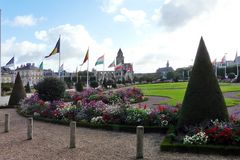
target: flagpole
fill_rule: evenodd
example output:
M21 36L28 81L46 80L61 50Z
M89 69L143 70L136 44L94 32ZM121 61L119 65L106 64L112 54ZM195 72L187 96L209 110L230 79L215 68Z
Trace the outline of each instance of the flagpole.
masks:
M58 72L59 76L59 79L61 79L60 68L60 60L61 62L60 55L61 54L60 51L61 52L59 48L59 73ZM59 40L61 37L61 35L59 35ZM60 45L60 44L59 43L59 45ZM60 46L59 47L60 49Z
M217 69L217 64L215 64L215 73L217 78L217 71L218 67Z
M236 53L236 57L235 61L236 59L237 69L237 78L239 73L238 67L238 63L237 52Z
M0 10L0 68L1 66L1 8ZM1 91L2 87L1 83L2 85L2 77L1 68L0 71L0 99L1 97L2 92L1 94Z
M77 65L76 72L76 80L78 84L78 67Z
M225 79L226 77L226 64L225 66Z
M88 54L88 58L87 71L87 88L89 88L89 70L88 72L89 68L89 52Z
M104 79L105 74L104 71L105 67L104 62L104 58L103 60L103 81ZM104 55L103 54L103 56L104 56Z

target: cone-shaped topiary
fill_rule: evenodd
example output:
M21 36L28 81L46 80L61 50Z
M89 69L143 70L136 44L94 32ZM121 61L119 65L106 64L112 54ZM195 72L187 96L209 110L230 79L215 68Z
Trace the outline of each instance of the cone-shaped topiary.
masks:
M8 105L18 105L21 99L25 98L26 97L26 93L22 83L21 77L20 76L18 71L15 81L15 84L14 84L12 92L9 100Z
M31 88L29 82L28 82L25 87L25 92L27 93L31 93Z
M218 83L216 76L215 76L208 52L202 37L201 38L193 67L192 70L192 74L189 81L185 94L184 98L180 112L177 126L179 130L185 125L187 126L196 124L213 119L228 120L228 113L226 107L225 101Z

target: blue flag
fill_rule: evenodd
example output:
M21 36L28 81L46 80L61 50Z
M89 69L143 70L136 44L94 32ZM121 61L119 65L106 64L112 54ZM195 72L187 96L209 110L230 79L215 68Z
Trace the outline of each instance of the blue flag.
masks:
M6 67L10 67L14 65L14 57L12 57L9 62L4 66Z

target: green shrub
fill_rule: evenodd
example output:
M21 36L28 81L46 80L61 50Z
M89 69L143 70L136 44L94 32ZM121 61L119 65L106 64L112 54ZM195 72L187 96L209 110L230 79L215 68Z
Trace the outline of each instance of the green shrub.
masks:
M76 91L81 92L83 89L83 85L81 81L77 82L75 85Z
M97 88L98 86L98 82L96 81L92 81L91 80L90 85L92 88Z
M193 125L198 124L204 121L215 119L224 120L222 121L228 120L228 113L226 107L225 101L220 88L213 69L207 49L202 38L201 38L197 53L191 75L185 94L180 112L178 123L178 129L184 128L184 125Z
M233 79L237 76L234 75L236 74L232 72L228 74L228 77L229 79Z
M9 100L8 105L18 105L21 99L24 99L26 97L26 93L23 86L21 78L19 74L19 72L18 72L16 77L12 92Z
M65 87L65 86L64 82L57 78L51 77L47 77L49 78L44 78L44 80L40 81L35 87L36 91L39 95L40 99L45 100L43 101L48 101L59 100L64 97Z
M13 84L11 83L2 83L2 89L1 87L2 91L2 92L6 92L11 91L12 87L13 89Z
M29 82L28 82L25 87L26 94L27 93L31 93L31 90Z

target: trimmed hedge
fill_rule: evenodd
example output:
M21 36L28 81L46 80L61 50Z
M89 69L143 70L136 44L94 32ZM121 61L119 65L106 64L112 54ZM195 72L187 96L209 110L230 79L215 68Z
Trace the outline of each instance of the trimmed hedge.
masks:
M76 122L76 124L78 127L82 127L95 129L99 129L124 132L136 133L136 126L125 125L111 124L99 124L87 122L86 121L82 121L80 122ZM44 117L37 116L33 116L34 121L35 120L37 120L52 123L65 125L69 125L70 121L71 120L60 120L52 119ZM144 126L144 132L147 133L157 133L162 132L160 133L165 133L167 132L167 128L164 128L156 126ZM26 117L32 117L32 116L26 115L20 112L20 110L18 107L17 112L18 114L23 116Z
M218 83L218 81L213 70L213 67L206 47L202 37L201 38L192 70L192 73L186 89L185 95L182 103L182 107L179 114L179 119L176 127L180 130L186 126L194 125L208 120L215 119L226 121L228 121L228 114L225 101Z
M240 155L240 146L221 145L198 145L182 144L174 142L173 143L170 135L175 133L175 129L173 126L169 128L167 135L163 140L160 146L161 151L178 152L190 153L194 153L209 154L209 153L213 154L228 155Z

